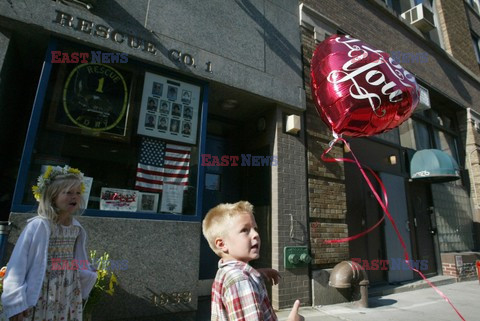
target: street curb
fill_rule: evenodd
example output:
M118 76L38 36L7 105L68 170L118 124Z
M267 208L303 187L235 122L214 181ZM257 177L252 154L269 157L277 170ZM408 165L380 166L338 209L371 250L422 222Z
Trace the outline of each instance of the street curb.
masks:
M383 296L391 294L407 292L430 287L430 286L427 282L423 280L413 282L402 285L392 285L369 288L368 296L371 297ZM448 277L438 276L428 280L434 285L437 286L452 284L460 281L453 277ZM438 277L440 279L433 280ZM460 280L463 281L468 281L466 280Z

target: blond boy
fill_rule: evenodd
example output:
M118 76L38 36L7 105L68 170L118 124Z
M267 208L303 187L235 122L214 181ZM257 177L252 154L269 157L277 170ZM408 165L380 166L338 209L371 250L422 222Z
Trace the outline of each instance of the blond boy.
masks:
M203 233L213 251L221 258L218 264L218 269L215 280L212 286L212 307L211 321L276 321L277 317L271 305L262 276L276 284L279 278L278 271L271 269L262 269L256 270L248 264L251 260L259 258L261 241L253 213L253 207L248 201L242 201L232 204L221 204L211 209L207 214L202 225ZM289 321L300 321L304 318L298 314L299 301L297 299L288 318Z

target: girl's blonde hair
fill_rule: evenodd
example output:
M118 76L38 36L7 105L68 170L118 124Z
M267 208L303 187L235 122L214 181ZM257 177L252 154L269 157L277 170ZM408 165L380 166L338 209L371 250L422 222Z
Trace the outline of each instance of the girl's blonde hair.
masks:
M228 203L220 204L209 210L202 223L202 232L212 250L219 256L221 256L221 250L217 249L215 245L215 241L217 238L225 236L227 222L235 216L245 213L253 214L254 206L247 201L240 201L234 204Z
M75 187L82 187L82 181L77 175L73 174L67 174L63 175L58 175L47 185L44 194L43 192L39 201L38 211L38 215L49 220L52 223L58 223L58 214L57 209L55 206L55 201L61 192L68 190ZM82 213L85 207L85 203L83 197L79 197L79 209L76 214Z

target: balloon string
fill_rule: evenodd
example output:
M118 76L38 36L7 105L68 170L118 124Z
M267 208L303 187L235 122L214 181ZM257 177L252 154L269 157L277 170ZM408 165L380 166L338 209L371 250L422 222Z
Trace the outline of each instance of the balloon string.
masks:
M371 232L382 223L386 215L390 221L400 242L403 249L406 263L409 268L421 276L444 300L448 302L460 318L465 321L462 315L453 304L447 296L425 277L423 273L411 266L407 248L394 220L388 210L388 200L386 190L381 180L375 172L368 167L361 165L345 139L337 136L329 145L329 148L322 153L321 158L324 162L346 162L355 163L359 169L361 173L384 212L384 214L380 220L374 225L368 229L360 233L350 237L339 239L325 240L324 243L329 244L346 242L354 240ZM327 158L326 156L338 141L343 142L351 152L353 159L345 158ZM368 169L369 171L375 178L379 184L385 201L381 199L373 185L364 170L364 168Z
M336 136L334 140L329 143L329 148L322 154L321 159L325 162L345 162L356 163L370 188L380 204L384 207L388 207L388 200L386 190L381 180L373 170L368 167L361 165L353 154L354 160L346 158L327 158L326 156L330 151L338 140L341 140L350 148L347 142L343 138ZM376 224L364 231L358 234L349 237L338 239L326 240L323 242L327 244L348 242L359 238L371 232L383 222L385 218L385 213L380 220ZM385 204L381 200L376 191L365 172L364 173L363 167L367 168L369 171L375 178L379 184L382 191L383 196L385 200Z

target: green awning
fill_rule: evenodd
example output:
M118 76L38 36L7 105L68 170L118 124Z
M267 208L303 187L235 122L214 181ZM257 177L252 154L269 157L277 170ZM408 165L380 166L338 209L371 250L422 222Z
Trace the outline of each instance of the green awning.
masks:
M410 163L410 173L411 179L419 180L434 183L446 182L456 180L460 178L460 172L459 167L455 160L448 154L438 149L423 149L425 150L420 150L414 153Z

